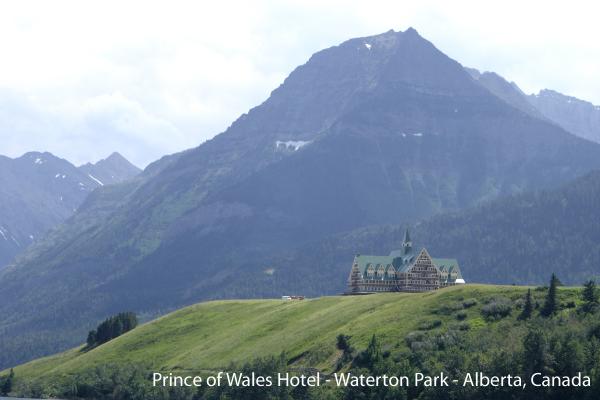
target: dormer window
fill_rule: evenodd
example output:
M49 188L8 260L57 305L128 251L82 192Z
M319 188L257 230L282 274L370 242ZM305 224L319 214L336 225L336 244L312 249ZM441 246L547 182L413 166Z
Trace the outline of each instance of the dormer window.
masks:
M375 274L375 270L373 266L371 265L369 265L367 269L367 276L371 277Z
M396 276L396 272L393 266L390 265L387 271L388 277L393 278L397 277Z

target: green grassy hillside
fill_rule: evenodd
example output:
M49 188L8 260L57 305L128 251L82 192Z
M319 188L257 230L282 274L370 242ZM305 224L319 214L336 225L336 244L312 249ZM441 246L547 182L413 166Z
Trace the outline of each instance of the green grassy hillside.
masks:
M240 362L267 355L276 355L283 351L298 364L317 367L327 371L333 368L336 356L335 337L341 333L353 336L350 343L357 348L365 347L374 333L385 343L403 341L407 334L435 320L443 321L440 330L457 321L451 310L453 305L468 298L476 298L480 304L467 310L469 316L466 320L475 331L486 325L480 314L480 308L486 299L501 296L515 299L523 296L524 287L473 285L467 285L432 292L415 294L403 293L386 293L363 296L324 297L299 301L265 300L238 300L206 302L185 308L146 324L112 341L87 352L81 347L53 356L31 362L15 369L18 377L54 376L75 373L97 365L112 363L143 362L158 370L213 370L225 367L232 362ZM568 295L570 291L563 289L561 293Z
M134 390L141 390L134 381L147 386L150 373L158 371L184 375L207 374L213 371L237 369L248 363L247 369L264 368L259 359L284 353L284 359L277 369L317 368L324 373L374 367L369 357L377 353L377 363L398 374L398 368L408 368L412 371L448 371L456 373L472 370L528 372L527 342L534 332L543 332L541 352L548 352L549 370L558 371L576 368L593 371L600 359L600 320L597 313L584 312L580 288L559 288L557 296L557 313L544 319L540 314L547 292L546 288L532 288L533 314L526 322L518 319L528 287L479 285L465 285L424 293L386 293L363 296L325 297L301 301L265 300L238 300L206 302L185 308L143 325L107 343L88 351L81 347L15 367L15 394L39 397L129 398L115 395L113 387L117 385ZM343 352L335 345L339 334L349 335L349 350ZM381 352L371 353L373 334L377 337ZM189 392L179 397L170 392L163 398L191 398ZM333 398L343 396L338 389ZM573 392L568 395L580 395L587 392Z

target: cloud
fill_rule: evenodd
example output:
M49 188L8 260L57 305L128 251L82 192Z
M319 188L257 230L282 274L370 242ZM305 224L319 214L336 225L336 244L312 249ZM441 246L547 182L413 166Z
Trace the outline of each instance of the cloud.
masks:
M318 1L314 0L213 2L175 1L171 2L123 1L86 2L58 1L22 1L5 4L0 15L0 48L3 52L0 67L0 154L15 156L30 150L47 150L78 163L96 160L118 150L141 167L165 154L196 146L225 129L237 116L263 101L297 65L304 63L315 51L337 44L351 37L372 35L392 29L403 30L412 26L447 54L465 65L498 72L530 92L548 87L600 104L600 47L596 39L600 34L600 25L594 21L599 10L593 2L504 1L499 3L463 1Z

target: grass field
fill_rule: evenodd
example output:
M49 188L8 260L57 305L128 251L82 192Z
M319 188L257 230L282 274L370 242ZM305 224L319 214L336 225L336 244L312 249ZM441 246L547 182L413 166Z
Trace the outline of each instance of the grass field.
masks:
M80 347L60 354L37 360L15 368L17 377L45 379L73 374L98 365L114 363L144 363L156 371L174 371L196 373L217 370L230 364L268 355L276 355L284 351L294 365L316 367L326 372L331 371L338 355L335 344L337 334L351 335L351 345L359 349L364 348L374 333L385 343L402 343L407 334L437 321L436 330L457 322L455 305L460 305L465 299L477 299L477 305L461 311L467 313L466 323L470 324L472 333L494 322L487 322L481 317L480 310L486 299L500 296L515 299L522 297L527 288L510 286L465 285L424 293L386 293L363 296L347 296L325 297L300 301L265 300L235 300L200 303L177 311L141 326L116 339L87 352ZM575 289L562 288L559 292L561 298L576 299Z

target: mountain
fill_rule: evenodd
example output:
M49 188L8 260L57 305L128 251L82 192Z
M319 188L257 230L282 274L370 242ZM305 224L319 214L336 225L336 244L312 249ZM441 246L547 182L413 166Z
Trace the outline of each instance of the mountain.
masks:
M536 118L543 118L543 114L533 105L529 101L526 94L519 88L515 82L508 82L506 79L494 72L481 72L476 69L470 68L465 68L466 71L476 80L493 94L503 100L508 104Z
M355 373L361 366L363 374L397 376L417 373L436 374L440 371L462 381L466 372L480 371L487 376L518 375L528 381L528 366L533 360L524 354L536 329L544 329L542 345L535 348L535 357L544 358L556 375L591 375L598 366L598 357L585 357L596 354L598 332L596 316L579 312L581 289L558 288L559 318L541 318L537 309L528 321L519 319L527 287L466 285L425 293L384 293L367 296L326 297L296 301L269 300L217 301L193 305L136 328L117 338L91 350L81 346L59 354L16 367L13 395L21 397L50 398L154 398L187 399L194 397L206 399L233 398L337 399L346 398L444 398L467 399L498 398L525 399L532 398L530 391L525 396L521 387L495 387L491 385L465 389L460 384L437 388L436 397L427 389L413 386L410 395L344 396L344 388L336 389L322 381L322 388L292 390L286 396L275 386L278 396L269 396L269 388L258 388L260 396L251 396L253 388L229 389L225 377L220 390L199 392L197 387L174 390L167 395L165 388L153 388L148 371L177 376L214 375L217 371L254 373L265 377L288 371L312 375L319 371L325 380L335 373ZM593 388L555 387L555 394L544 388L544 398L577 399L594 399L597 395L597 383ZM531 291L533 306L537 307L544 302L546 290L538 288ZM374 346L381 367L377 369L365 361ZM229 396L219 396L219 391L232 391Z
M94 164L90 163L85 164L79 167L79 169L102 186L109 184L119 183L125 180L133 178L141 172L139 168L135 166L117 152L114 152L108 157L99 161Z
M0 365L7 365L74 345L94 321L125 308L154 315L179 306L211 298L260 297L294 287L303 292L335 293L339 281L345 282L346 274L333 276L325 259L305 266L301 276L288 264L272 265L270 261L310 242L369 225L413 222L441 212L459 210L492 199L534 188L554 187L600 166L600 146L572 135L556 125L518 110L489 91L457 62L444 55L413 29L351 40L314 54L307 63L295 69L265 102L240 117L226 131L198 147L150 166L133 183L103 187L93 192L69 221L23 255L17 264L0 272L0 329Z
M105 160L78 168L67 161L48 153L30 152L16 159L0 156L0 268L9 263L14 257L40 238L50 229L65 220L74 213L91 191L103 184L92 173L105 179L106 183L120 182L134 175L139 171L116 153Z
M501 76L493 72L482 72L472 68L464 68L471 76L492 93L503 100L508 104L534 117L545 119L556 124L571 133L582 138L595 142L600 144L600 106L596 106L589 102L565 95L552 90L544 89L537 94L527 95L513 82L509 82Z
M546 117L573 134L600 144L600 106L593 105L592 103L575 98L576 97L567 96L555 91L546 89L541 91L537 94L528 96L528 101Z
M59 224L81 210L82 204L95 189L102 188L102 193L97 193L94 203L94 210L101 212L114 208L125 198L124 194L132 190L177 159L178 155L169 155L149 165L143 173L118 153L114 153L110 156L94 164L90 163L77 167L48 153L29 153L15 160L0 156L0 164L4 163L5 168L0 171L0 181L2 185L0 202L3 206L0 212L0 234L4 242L0 241L0 268L6 265L17 255L23 252L32 243L38 243L43 247L48 243L56 244L54 240L38 241L49 231L55 228L60 231ZM83 215L90 216L90 207L86 206ZM27 241L23 235L23 229L28 227ZM33 170L29 164L32 160L35 165ZM61 234L54 234L55 238Z

